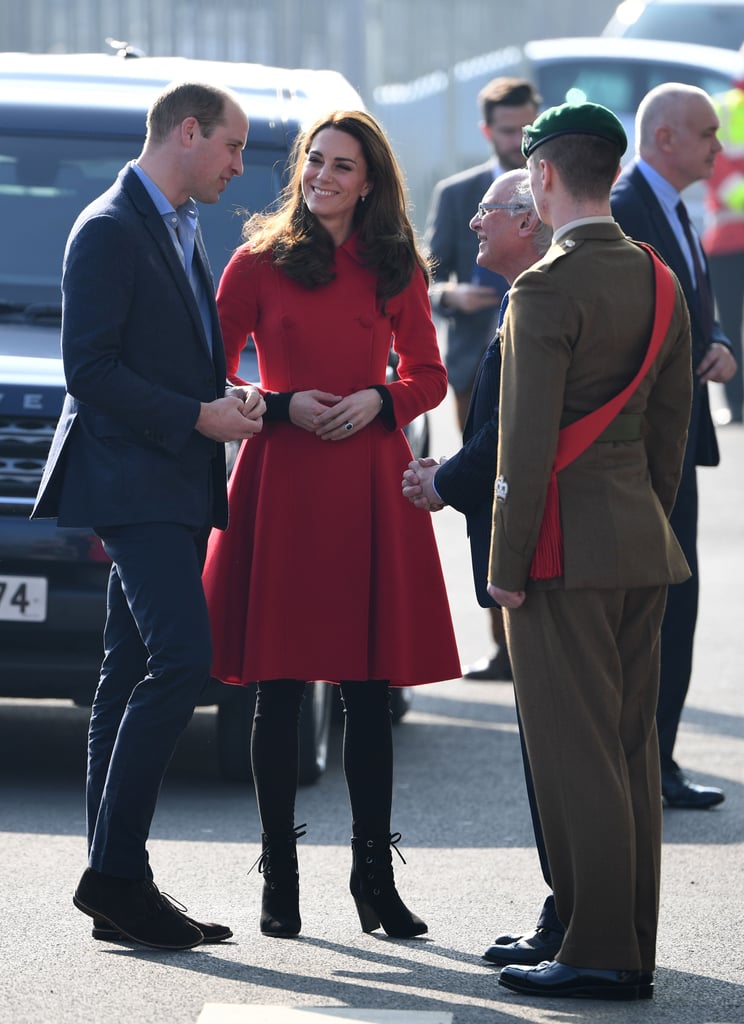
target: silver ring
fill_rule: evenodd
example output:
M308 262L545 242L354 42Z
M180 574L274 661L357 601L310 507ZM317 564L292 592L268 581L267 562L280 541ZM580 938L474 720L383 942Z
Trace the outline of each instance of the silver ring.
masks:
M343 429L347 431L349 431L353 430L353 423L350 421L346 421L343 425Z

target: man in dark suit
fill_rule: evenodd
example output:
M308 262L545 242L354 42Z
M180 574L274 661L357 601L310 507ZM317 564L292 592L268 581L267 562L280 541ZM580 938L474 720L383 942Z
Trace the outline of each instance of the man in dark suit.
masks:
M486 350L476 376L463 436L464 445L455 455L438 463L433 458L411 462L403 477L403 495L418 507L434 511L449 505L466 515L476 598L482 607L494 607L495 603L486 589L498 441L498 411L501 363L499 330ZM509 285L548 250L552 233L549 227L541 223L534 208L526 169L508 171L491 183L469 224L478 241L477 263L503 276ZM553 894L547 897L533 932L520 936L506 934L498 936L483 957L494 964L536 964L553 957L560 947L564 930L555 912ZM550 874L520 722L520 737L527 789L538 854L545 883L551 888Z
M249 438L261 428L264 402L254 388L226 389L224 356L211 275L198 226L196 200L214 204L233 176L241 174L248 124L236 96L210 86L182 82L160 93L148 112L146 141L140 157L121 172L116 183L80 214L70 234L64 258L62 344L67 393L33 515L57 517L61 526L93 526L111 560L103 662L89 727L87 786L88 864L74 895L74 905L94 919L94 937L125 938L156 948L183 949L232 935L227 926L196 922L157 890L145 849L159 788L176 743L211 673L211 641L201 573L209 529L227 525L224 441Z
M491 160L440 181L435 187L425 229L425 242L435 261L434 280L430 293L433 309L446 323L445 362L449 381L454 393L460 430L464 429L474 377L484 350L495 333L499 305L507 284L503 277L476 262L477 246L475 238L468 225L481 198L495 179L501 174L524 166L521 145L522 128L534 119L541 99L530 82L522 79L501 77L488 82L478 96L482 118L479 129L494 151ZM503 622L499 608L491 608L490 617L495 653L464 669L464 678L478 680L511 680L511 670L504 640Z
M698 495L696 465L718 465L719 452L710 410L707 382L727 382L737 370L732 347L714 317L706 258L680 198L680 192L695 181L710 177L721 146L716 136L719 120L709 97L699 88L671 83L656 87L643 99L636 116L637 159L625 169L613 189L611 199L613 214L625 232L635 239L650 243L671 267L681 283L691 315L694 379L693 403L683 473L671 521L692 573L689 581L670 589L661 634L661 674L657 715L664 800L669 806L694 809L712 807L725 799L721 789L693 784L686 778L672 757L676 736L690 680L699 591L697 544Z

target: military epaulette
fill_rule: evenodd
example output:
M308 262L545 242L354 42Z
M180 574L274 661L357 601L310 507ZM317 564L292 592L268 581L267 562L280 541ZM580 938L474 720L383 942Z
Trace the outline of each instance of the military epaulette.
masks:
M578 248L585 240L568 237L552 244L540 262L542 266L549 267Z

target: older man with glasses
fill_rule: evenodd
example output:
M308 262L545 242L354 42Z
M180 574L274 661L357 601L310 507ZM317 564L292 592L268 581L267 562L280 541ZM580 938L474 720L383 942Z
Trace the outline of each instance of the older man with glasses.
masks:
M478 246L468 227L473 210L494 181L504 174L525 166L521 148L522 129L536 117L541 98L528 80L500 76L487 83L479 94L478 101L481 112L480 131L493 151L488 162L464 170L441 181L435 187L426 225L425 242L435 262L434 283L430 291L433 311L440 317L445 364L455 401L459 428L464 429L474 379L482 355L496 328L500 302L508 283L476 258ZM509 681L512 677L500 608L491 608L489 613L494 652L465 667L463 678L469 680Z
M449 505L465 514L470 544L476 597L482 607L497 608L486 588L498 441L498 410L501 362L500 351L501 330L499 329L486 351L477 372L463 435L464 445L455 455L438 463L433 458L412 462L403 477L403 495L421 508L435 511ZM503 275L509 285L548 250L552 231L539 220L533 204L526 170L520 169L504 174L490 185L469 224L478 241L477 264ZM524 936L500 935L486 951L484 958L496 964L536 964L555 955L561 944L563 929L556 915L552 893L547 898L534 932ZM551 881L525 748L521 745L536 844L544 879L550 889ZM508 299L508 291L502 302L500 322Z

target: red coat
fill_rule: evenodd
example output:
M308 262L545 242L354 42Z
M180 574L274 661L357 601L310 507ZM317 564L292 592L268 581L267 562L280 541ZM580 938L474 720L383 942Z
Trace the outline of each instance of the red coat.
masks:
M447 384L437 345L424 278L419 272L405 291L388 302L385 317L376 306L375 275L359 264L353 238L337 251L335 280L311 291L288 279L266 256L255 256L244 247L233 256L222 278L217 298L226 349L228 376L234 380L247 334L254 334L262 384L268 391L319 389L340 395L384 383L391 336L399 356L399 381L390 385L397 427L390 431L379 418L347 440L329 443L288 422L265 422L262 432L243 446L230 481L230 526L211 537L204 578L212 622L215 676L234 684L276 678L343 680L388 679L395 685L408 685L460 677L461 671L431 519L401 496L401 475L412 456L401 427L443 400Z

